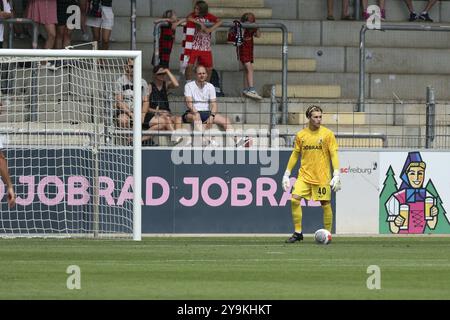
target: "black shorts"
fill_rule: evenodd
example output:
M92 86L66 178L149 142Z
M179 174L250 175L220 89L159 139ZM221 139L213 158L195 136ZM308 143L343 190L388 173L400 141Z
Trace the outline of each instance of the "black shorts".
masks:
M145 115L143 124L142 125L142 130L147 130L151 127L150 126L149 124L154 115L154 114L149 112ZM118 123L118 119L121 114L125 114L125 112L121 110L118 110L116 113L115 118L115 122ZM130 127L133 128L133 121L131 118L130 123Z
M211 114L211 111L199 111L199 112L201 119L202 123L205 123L207 121ZM182 119L183 123L188 123L187 119L186 118L187 114L191 113L190 112L188 109L182 116Z
M144 121L142 125L142 129L144 130L148 130L150 128L150 124L149 126L151 120L154 116L154 113L149 112L145 114Z

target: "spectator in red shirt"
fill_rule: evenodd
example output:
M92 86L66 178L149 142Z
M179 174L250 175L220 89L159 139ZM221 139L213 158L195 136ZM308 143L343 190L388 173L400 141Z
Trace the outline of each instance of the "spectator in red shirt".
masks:
M244 88L243 93L244 95L257 100L261 100L262 98L256 91L254 87L254 71L253 67L254 57L254 44L253 37L260 37L260 30L256 28L245 28L243 34L243 41L241 45L237 47L238 57L243 67L244 71ZM253 23L256 21L255 17L253 13L249 12L244 14L241 18L241 23Z
M207 80L209 83L213 66L213 62L211 50L211 33L219 27L223 22L217 17L208 12L208 4L204 1L200 0L195 3L194 12L188 15L187 20L196 24L196 30L194 36L192 47L185 75L187 80L193 80L193 70L195 64L202 65L207 69ZM205 23L214 23L212 27L207 27Z

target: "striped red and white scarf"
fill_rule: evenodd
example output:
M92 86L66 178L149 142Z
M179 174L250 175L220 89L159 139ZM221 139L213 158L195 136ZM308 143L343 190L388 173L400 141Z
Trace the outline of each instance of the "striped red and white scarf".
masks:
M195 30L196 30L194 22L187 21L186 25L183 28L183 34L184 34L182 43L180 59L180 71L183 75L185 72L185 70L188 64L189 59L192 48L194 38Z

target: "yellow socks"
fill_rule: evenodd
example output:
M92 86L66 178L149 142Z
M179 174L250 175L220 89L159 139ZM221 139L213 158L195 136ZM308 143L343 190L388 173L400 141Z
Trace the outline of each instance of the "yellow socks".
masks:
M300 233L302 232L302 211L301 204L300 200L298 200L294 198L292 198L291 201L292 213L293 221L295 229L295 232Z
M328 204L323 206L323 218L324 228L329 231L332 232L332 225L333 215L332 210L331 203Z

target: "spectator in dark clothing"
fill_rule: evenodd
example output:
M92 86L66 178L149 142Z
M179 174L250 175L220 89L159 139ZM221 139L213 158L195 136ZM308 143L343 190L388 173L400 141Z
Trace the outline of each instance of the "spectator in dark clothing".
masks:
M165 20L169 23L169 26L163 26L160 28L159 47L159 63L155 63L153 55L152 61L152 65L158 65L165 68L169 68L170 57L172 50L173 44L175 39L176 29L178 26L186 21L185 19L178 19L174 10L167 10L163 15L162 19L158 19L154 21L155 24Z

